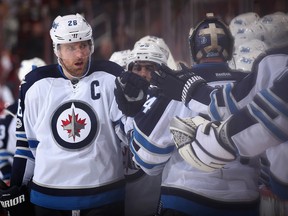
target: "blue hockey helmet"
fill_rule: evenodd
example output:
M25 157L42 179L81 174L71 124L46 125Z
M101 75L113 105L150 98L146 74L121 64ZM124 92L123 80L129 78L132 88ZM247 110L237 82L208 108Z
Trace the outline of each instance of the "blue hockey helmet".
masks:
M210 58L219 57L226 61L230 60L232 58L234 46L234 39L227 25L223 22L217 18L211 13L208 13L206 18L197 25L194 29L192 28L190 29L189 40L191 54L193 61L199 63L200 60L204 58Z

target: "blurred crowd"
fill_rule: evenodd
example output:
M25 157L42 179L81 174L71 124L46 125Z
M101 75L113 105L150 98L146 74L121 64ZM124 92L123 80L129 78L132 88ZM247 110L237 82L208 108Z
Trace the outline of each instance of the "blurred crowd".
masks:
M46 52L51 48L50 41L47 37L47 33L50 27L51 21L55 16L69 13L73 13L80 10L84 12L84 9L82 9L87 1L79 1L73 0L63 1L51 0L53 1L39 0L34 1L30 0L22 1L18 0L0 1L0 45L1 49L0 80L1 85L5 84L7 86L11 89L13 97L16 98L18 93L18 89L19 81L17 75L18 69L22 60L36 57L51 61L52 52Z
M51 50L51 43L48 32L50 28L51 21L57 16L77 12L85 15L86 19L90 22L94 31L95 47L94 58L99 59L108 59L114 51L128 49L140 38L144 35L154 35L164 38L172 51L176 59L186 60L188 64L190 63L188 50L182 48L188 45L186 37L190 27L199 21L206 12L213 11L215 15L219 16L229 24L237 15L248 12L255 12L257 18L279 11L287 12L288 4L285 0L270 1L264 0L260 1L238 0L229 1L225 0L209 1L181 1L169 0L154 1L124 0L119 1L107 0L3 0L0 3L0 45L1 49L0 80L0 84L4 85L10 89L13 98L17 98L19 82L17 72L22 60L37 57L42 59L49 64L56 61ZM3 106L4 90L1 90L0 98ZM236 62L232 63L235 67Z

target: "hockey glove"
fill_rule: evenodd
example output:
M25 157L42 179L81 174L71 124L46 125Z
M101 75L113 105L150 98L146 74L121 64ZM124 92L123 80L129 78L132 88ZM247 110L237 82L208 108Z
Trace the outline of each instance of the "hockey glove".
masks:
M170 124L170 130L173 136L174 141L179 153L183 159L194 167L200 170L208 172L218 169L222 168L225 164L236 159L236 151L234 147L229 143L227 141L225 129L221 123L220 127L216 122L212 122L205 119L199 116L192 118L182 119L178 117L173 118Z
M134 73L130 72L125 72L120 75L120 76L116 78L115 83L116 83L116 87L114 91L115 96L118 107L126 116L129 116L134 117L141 109L147 98L147 90L149 86L149 82L145 79Z
M0 201L2 208L8 212L10 216L21 216L25 213L26 215L33 216L34 214L34 209L32 204L30 203L29 198L28 190L26 186L21 186L20 188L16 186L11 186L13 187L7 187L7 189L0 189Z
M161 92L167 97L179 101L181 101L186 104L190 101L192 96L193 92L197 86L207 82L203 78L193 73L192 69L187 68L184 64L180 64L181 68L180 70L173 70L164 64L162 64L157 71L153 72L152 75L151 84L156 86L162 90Z

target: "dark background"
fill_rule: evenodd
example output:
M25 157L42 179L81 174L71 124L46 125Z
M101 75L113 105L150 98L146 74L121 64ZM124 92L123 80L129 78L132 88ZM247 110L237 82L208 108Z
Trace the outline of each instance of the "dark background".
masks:
M53 20L59 15L65 15L73 13L81 13L93 27L95 44L95 50L93 58L98 59L108 59L114 51L132 49L135 42L140 38L147 35L151 35L162 37L168 45L175 59L191 63L190 52L188 45L188 37L190 28L194 26L205 17L207 12L212 12L217 16L221 18L229 25L231 19L240 14L248 12L256 12L261 17L268 14L280 11L287 13L288 9L288 0L174 0L5 0L0 1L0 45L1 55L0 74L6 74L5 78L0 82L6 82L13 90L17 94L18 87L17 72L20 62L24 59L29 59L35 57L42 58L47 64L56 62L52 49L52 42L49 35L49 31ZM10 68L4 67L2 61L4 57L9 58L12 64Z

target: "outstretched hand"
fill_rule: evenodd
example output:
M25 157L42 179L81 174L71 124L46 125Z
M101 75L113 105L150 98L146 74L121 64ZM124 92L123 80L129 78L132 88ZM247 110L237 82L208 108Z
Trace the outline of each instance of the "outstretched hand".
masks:
M118 107L123 113L124 114L128 116L135 116L141 109L147 98L147 91L150 84L147 80L132 72L124 72L118 77L117 77L115 81L116 87L114 91L115 96Z
M185 104L189 102L191 98L193 91L198 85L207 82L203 78L195 74L194 73L191 68L186 67L184 64L180 64L181 70L173 70L164 64L162 64L157 71L153 72L152 75L151 84L157 86L161 91L161 93L167 97L175 100L184 102Z

